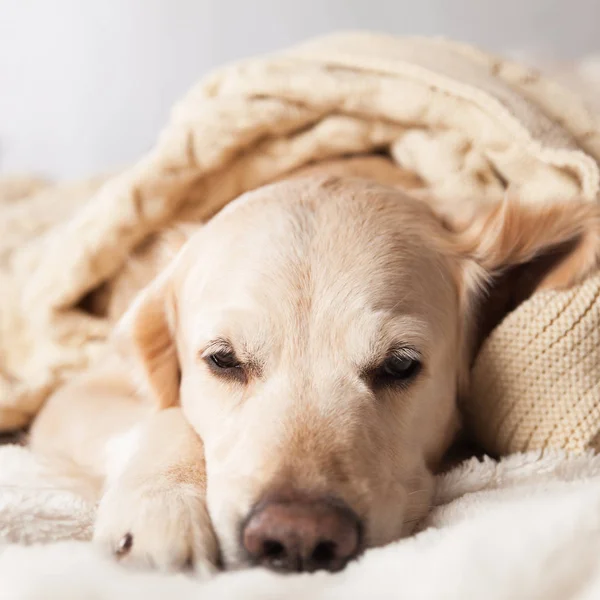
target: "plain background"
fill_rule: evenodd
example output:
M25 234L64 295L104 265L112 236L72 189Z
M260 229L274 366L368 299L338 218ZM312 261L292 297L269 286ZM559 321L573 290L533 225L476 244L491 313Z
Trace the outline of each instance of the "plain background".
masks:
M600 51L600 0L161 0L0 0L0 174L32 172L59 179L79 177L126 165L150 148L172 105L203 73L215 66L245 56L272 51L308 37L341 29L381 30L397 34L426 34L443 35L473 43L496 52L529 52L549 58L568 60Z

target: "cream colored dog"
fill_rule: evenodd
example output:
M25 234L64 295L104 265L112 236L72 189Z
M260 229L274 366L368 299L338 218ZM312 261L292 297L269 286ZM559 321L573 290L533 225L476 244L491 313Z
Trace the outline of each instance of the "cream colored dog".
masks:
M410 533L430 507L434 473L458 428L458 400L467 392L469 366L482 335L517 302L535 288L568 286L597 266L599 219L597 207L573 203L533 209L509 201L459 226L439 217L428 205L391 186L354 178L312 175L279 182L247 193L189 236L176 256L137 297L117 326L112 352L102 364L65 386L51 398L31 428L32 448L66 468L100 498L95 537L125 563L148 565L167 570L193 566L201 572L261 565L287 571L338 570L366 548L386 544Z

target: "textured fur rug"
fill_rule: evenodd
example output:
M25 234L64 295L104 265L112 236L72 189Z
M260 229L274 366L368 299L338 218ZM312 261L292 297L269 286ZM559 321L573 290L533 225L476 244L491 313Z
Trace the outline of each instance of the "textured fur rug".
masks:
M5 600L87 600L194 598L320 600L345 598L394 599L577 600L600 598L600 457L587 455L576 457L556 453L515 455L500 462L472 459L439 478L434 508L421 534L383 548L371 550L340 574L281 576L258 570L224 574L204 583L181 575L168 576L127 571L97 552L89 542L66 542L29 546L7 544L0 554L0 599ZM0 541L47 542L51 539L88 538L94 508L69 493L51 487L47 473L24 448L4 447L0 454Z

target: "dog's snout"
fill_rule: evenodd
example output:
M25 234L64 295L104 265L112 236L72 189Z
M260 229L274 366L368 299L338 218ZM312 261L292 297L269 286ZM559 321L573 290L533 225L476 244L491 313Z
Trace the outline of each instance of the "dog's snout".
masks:
M245 549L254 563L276 570L291 572L313 571L320 570L337 571L343 568L347 562L358 555L360 547L360 522L352 510L342 503L325 500L308 501L303 500L290 502L267 502L254 511L243 528L242 541Z

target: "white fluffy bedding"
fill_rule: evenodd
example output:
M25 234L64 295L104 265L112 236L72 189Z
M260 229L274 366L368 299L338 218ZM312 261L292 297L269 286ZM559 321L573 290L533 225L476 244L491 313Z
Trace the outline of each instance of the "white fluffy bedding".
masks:
M0 599L55 600L109 599L182 600L204 598L285 599L445 599L526 600L583 599L600 598L600 457L591 455L577 457L554 453L515 455L499 462L472 459L439 478L435 507L422 533L381 549L371 550L340 574L279 576L260 570L227 573L205 583L180 575L163 576L155 574L126 571L100 554L86 541L45 542L89 537L94 508L75 496L54 487L51 478L23 447L7 446L0 449L0 543L5 543L0 552ZM14 542L47 543L26 546Z

